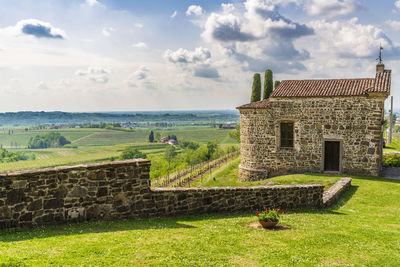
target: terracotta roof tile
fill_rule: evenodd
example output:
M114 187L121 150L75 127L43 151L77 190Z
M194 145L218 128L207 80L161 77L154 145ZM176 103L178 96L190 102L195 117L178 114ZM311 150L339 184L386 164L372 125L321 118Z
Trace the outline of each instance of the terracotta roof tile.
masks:
M272 98L277 97L314 97L351 96L364 95L370 92L377 92L390 93L391 85L391 70L385 70L382 72L377 72L375 78L340 79L325 79L303 80L283 80L277 88L272 93L270 97ZM238 109L251 108L267 108L269 104L268 100L259 101L247 104L237 107Z
M261 108L267 108L269 105L269 99L265 99L265 100L254 102L253 102L237 107L237 109L244 109Z
M386 92L390 93L391 85L391 70L386 70L382 72L377 72L375 78L375 85L373 89L369 90L371 92Z
M324 96L347 96L362 95L366 93L370 89L374 87L375 78L363 78L359 79L336 79L314 80L285 80L281 82L279 86L271 95L271 97L301 97Z

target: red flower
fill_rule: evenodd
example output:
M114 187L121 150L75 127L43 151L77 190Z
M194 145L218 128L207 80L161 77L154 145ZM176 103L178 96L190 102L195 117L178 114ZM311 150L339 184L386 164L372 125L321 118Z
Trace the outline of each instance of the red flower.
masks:
M285 214L287 212L285 211L281 211Z
M256 212L257 216L259 213L260 212Z
M259 217L259 214L257 214L257 217Z
M279 208L275 208L275 210L279 210Z

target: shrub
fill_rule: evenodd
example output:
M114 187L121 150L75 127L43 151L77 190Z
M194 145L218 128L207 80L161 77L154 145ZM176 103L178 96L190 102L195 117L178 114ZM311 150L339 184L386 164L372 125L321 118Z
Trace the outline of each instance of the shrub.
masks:
M386 153L384 154L383 155L383 166L388 167L400 167L400 154L394 153Z
M121 154L119 158L119 159L123 160L132 159L141 158L145 158L148 156L137 149L138 148L132 147L127 147Z
M10 152L5 149L1 149L0 147L0 163L3 162L14 162L24 160L36 159L34 154L28 154L21 152Z

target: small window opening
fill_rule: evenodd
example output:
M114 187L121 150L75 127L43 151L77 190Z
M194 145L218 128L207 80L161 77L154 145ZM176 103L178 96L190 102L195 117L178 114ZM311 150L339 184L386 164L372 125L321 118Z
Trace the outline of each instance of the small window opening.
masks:
M282 122L280 125L280 129L281 133L280 137L281 141L280 143L282 148L293 148L294 138L294 123L292 122Z

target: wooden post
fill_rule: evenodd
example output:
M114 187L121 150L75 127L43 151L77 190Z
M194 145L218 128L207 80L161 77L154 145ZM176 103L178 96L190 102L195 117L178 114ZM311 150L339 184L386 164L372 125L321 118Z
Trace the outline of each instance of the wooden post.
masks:
M390 113L389 130L388 143L390 144L392 143L392 139L393 125L393 96L391 96L391 106Z

